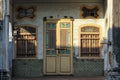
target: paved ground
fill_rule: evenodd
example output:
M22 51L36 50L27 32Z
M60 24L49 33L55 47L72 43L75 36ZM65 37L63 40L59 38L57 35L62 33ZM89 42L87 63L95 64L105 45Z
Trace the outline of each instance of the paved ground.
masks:
M65 76L44 76L46 77L36 78L15 78L11 80L105 80L105 78L103 77L79 77Z

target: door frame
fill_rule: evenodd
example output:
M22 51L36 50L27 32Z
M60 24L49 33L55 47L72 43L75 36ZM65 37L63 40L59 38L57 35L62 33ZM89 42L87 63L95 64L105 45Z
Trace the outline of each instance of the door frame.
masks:
M70 75L73 74L73 22L72 19L48 19L43 22L43 32L44 34L43 35L44 37L43 38L44 38L43 41L44 43L43 44L44 53L43 54L45 55L43 56L43 73L44 75ZM46 24L48 22L56 23L56 28L58 26L58 28L60 28L59 24L60 24L60 22L69 22L72 21L71 23L71 27L70 30L71 30L71 42L70 43L71 43L71 53L70 54L71 56L70 56L71 61L70 62L71 62L71 66L70 67L71 67L71 72L70 73L59 73L58 70L57 70L56 74L55 73L46 73L46 38L45 37L46 37L46 32L45 31L46 31ZM59 37L57 37L57 35L60 35L60 33L58 31L56 31L57 34L56 34L56 38L59 39ZM57 46L60 43L60 41L58 41L56 43ZM59 67L57 66L58 69ZM60 29L59 29L60 30ZM59 59L59 58L58 59Z

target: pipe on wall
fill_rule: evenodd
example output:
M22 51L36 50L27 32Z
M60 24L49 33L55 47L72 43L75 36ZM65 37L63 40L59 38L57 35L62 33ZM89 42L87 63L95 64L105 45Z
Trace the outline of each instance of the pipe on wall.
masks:
M9 18L10 14L9 9L10 0L5 0L4 5L5 3L5 9L4 22L4 27L5 25L4 30L5 31L4 38L5 38L4 42L5 46L4 44L5 50L5 59L6 57L5 65L6 65L5 69L8 71L9 71L8 60L8 50L9 46L8 48L9 44L9 20L10 16Z

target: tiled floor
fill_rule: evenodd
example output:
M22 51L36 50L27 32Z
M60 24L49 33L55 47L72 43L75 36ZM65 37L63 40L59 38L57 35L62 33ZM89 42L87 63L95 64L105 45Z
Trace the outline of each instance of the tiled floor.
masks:
M105 78L103 77L79 77L65 76L44 76L46 77L36 78L14 78L11 80L105 80Z

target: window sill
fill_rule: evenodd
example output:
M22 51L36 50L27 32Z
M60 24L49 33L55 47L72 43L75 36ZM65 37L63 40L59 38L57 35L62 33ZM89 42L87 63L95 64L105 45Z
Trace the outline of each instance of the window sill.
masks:
M104 59L101 57L80 57L77 59Z

